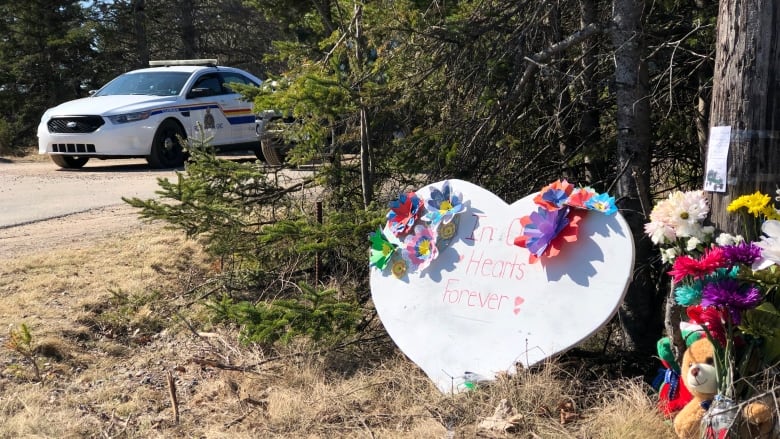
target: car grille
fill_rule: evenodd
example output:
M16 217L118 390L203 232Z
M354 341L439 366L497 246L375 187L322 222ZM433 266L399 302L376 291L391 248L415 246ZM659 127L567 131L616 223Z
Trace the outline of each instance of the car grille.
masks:
M52 152L69 153L94 153L96 152L94 144L52 144Z
M50 119L47 123L48 131L51 133L88 133L93 132L105 123L103 118L100 116L71 116L69 117L57 117Z

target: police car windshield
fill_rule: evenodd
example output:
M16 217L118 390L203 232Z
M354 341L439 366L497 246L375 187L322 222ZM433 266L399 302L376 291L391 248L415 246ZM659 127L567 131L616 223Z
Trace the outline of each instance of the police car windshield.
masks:
M116 78L97 91L93 96L132 95L172 96L180 93L191 73L183 72L174 72L159 71L155 72L137 72L124 74Z

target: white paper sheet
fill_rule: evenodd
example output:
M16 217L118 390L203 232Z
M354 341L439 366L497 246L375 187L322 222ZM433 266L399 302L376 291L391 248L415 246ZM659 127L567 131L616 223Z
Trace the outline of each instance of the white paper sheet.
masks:
M714 192L725 192L726 188L728 167L727 164L731 133L731 126L718 126L710 128L710 135L707 154L704 183L703 187L705 191Z

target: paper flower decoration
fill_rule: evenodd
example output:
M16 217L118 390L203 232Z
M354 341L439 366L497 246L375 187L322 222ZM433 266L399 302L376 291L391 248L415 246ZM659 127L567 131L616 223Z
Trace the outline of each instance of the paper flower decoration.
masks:
M421 270L425 269L438 255L438 249L436 245L436 237L434 234L433 229L422 225L417 225L414 229L414 233L407 236L404 242L404 250L403 255L411 264Z
M371 243L370 264L371 266L375 266L381 270L383 270L391 259L397 248L397 246L393 244L386 238L381 229L378 229L377 231L371 234L369 238Z
M442 190L435 188L431 188L430 197L426 203L427 212L423 218L435 225L441 222L448 223L453 219L454 215L463 212L464 208L461 194L452 191L448 181L445 181Z
M393 263L391 267L391 271L393 275L397 278L401 278L406 274L407 270L407 265L405 260L401 259L396 259Z
M371 246L370 265L382 271L387 270L396 277L400 278L410 273L427 268L436 260L440 251L449 246L453 240L458 238L458 221L457 216L467 210L468 203L464 203L460 192L455 191L448 181L444 181L439 187L429 186L429 195L423 198L415 192L401 193L397 199L389 203L390 210L386 215L385 227L370 235Z
M443 223L439 225L438 232L439 237L444 240L448 240L454 237L457 232L457 224L454 222L449 222L447 223Z
M607 194L598 194L594 189L587 187L576 188L566 180L558 180L546 186L533 198L534 203L541 207L537 211L520 218L520 222L523 227L523 233L514 239L514 244L528 249L530 253L529 259L530 263L534 263L543 257L550 258L560 254L563 243L576 241L579 228L579 224L587 210L597 211L609 215L617 212L614 199Z
M611 215L617 212L617 207L615 204L615 199L606 193L602 193L591 197L585 202L585 207L588 209L598 211L607 215Z
M568 206L584 209L588 209L586 204L593 196L597 195L596 191L591 188L587 187L578 188L573 191L566 202Z
M561 208L565 204L575 187L565 180L558 180L549 185L544 187L540 192L533 200L538 205L547 210L555 210Z
M391 210L387 215L387 221L390 229L395 236L400 236L410 231L414 225L416 220L420 217L422 213L423 201L413 192L401 194L397 200L390 202L389 206Z
M563 243L576 241L579 223L582 218L582 214L566 208L549 211L540 207L536 212L521 218L520 221L523 226L523 234L514 240L514 244L529 249L529 263L536 263L542 256L550 258L556 256L560 253Z

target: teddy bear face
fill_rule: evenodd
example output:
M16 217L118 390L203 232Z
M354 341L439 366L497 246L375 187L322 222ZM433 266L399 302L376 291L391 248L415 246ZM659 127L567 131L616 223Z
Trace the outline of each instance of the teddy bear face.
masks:
M691 393L698 396L703 399L708 399L716 394L718 389L717 376L714 359L714 350L710 341L705 338L703 338L693 343L686 351L683 358L683 367L682 374L685 385Z

